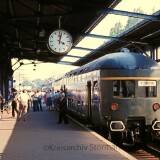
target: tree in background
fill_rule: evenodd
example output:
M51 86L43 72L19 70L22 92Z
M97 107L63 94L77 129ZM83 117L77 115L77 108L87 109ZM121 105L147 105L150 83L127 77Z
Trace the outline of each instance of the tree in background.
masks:
M125 31L126 30L132 27L142 20L143 19L133 17L129 17L127 23L125 27ZM135 13L140 13L144 14L144 11L140 8L136 8L132 11Z
M123 30L123 26L120 21L119 22L118 21L112 29L111 27L110 34L108 35L115 37L121 33L122 33L124 29Z
M22 87L27 89L28 87L29 89L29 85L32 90L38 90L36 89L41 90L41 89L45 84L45 86L50 85L53 83L54 79L53 77L50 77L43 80L41 79L36 79L31 81L27 80L24 80L21 84Z
M123 26L120 21L116 23L115 23L114 27L111 28L109 35L115 37L117 36L126 30L132 27L142 20L143 19L132 17L128 17L127 23L126 26ZM132 11L136 13L140 13L144 14L144 11L140 8L136 8Z

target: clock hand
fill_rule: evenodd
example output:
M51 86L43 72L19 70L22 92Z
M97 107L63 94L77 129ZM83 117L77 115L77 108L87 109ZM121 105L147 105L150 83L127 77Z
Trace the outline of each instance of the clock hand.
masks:
M58 39L60 45L61 42L62 32L60 32L59 37L59 41Z
M59 41L59 45L61 42L64 46L66 44L60 40L56 40Z

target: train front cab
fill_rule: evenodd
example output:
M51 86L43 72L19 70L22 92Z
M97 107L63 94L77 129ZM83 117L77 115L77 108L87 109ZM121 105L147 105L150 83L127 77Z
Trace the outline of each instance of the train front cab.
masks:
M145 77L136 77L108 77L102 78L101 84L102 96L103 101L102 102L102 112L109 130L109 138L112 139L119 138L118 140L122 142L128 144L134 144L135 142L139 142L146 141L146 137L149 141L150 138L160 138L160 99L158 95L160 95L160 90L159 92L160 84L159 79L152 77L149 78Z

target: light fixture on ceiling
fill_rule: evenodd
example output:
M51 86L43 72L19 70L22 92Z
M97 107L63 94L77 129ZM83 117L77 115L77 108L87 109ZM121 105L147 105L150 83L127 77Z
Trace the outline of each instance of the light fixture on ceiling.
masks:
M23 62L20 62L20 66L24 64Z
M43 29L42 28L39 32L39 37L41 38L45 37L45 30Z
M41 51L41 49L37 49L36 52L36 53L40 53Z
M20 63L19 61L20 65L20 66L24 65L24 63L22 59Z

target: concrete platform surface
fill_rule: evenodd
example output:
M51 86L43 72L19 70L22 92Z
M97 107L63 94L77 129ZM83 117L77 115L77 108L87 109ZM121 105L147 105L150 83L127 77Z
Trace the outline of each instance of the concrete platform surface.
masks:
M56 124L58 117L58 112L54 111L34 112L28 112L28 117L27 121L17 121L11 117L10 113L9 115L4 113L3 118L0 122L0 160L61 160L82 160L86 159L91 160L122 160L131 159L123 153L121 153L125 155L123 156L118 152L118 148L112 144L110 144L114 146L111 147L106 143L95 136L74 122L70 120L68 125L62 124Z

